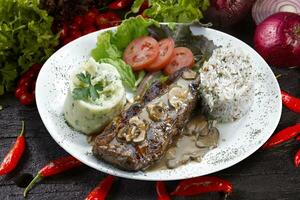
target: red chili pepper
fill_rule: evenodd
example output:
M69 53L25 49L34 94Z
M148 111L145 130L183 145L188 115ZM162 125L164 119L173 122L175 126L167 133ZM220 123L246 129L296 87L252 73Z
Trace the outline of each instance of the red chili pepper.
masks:
M282 101L285 106L292 111L297 112L295 113L300 113L300 98L297 98L293 96L282 90L281 93L282 97Z
M178 196L192 196L204 193L213 192L223 192L227 194L229 194L233 192L233 187L231 183L229 181L215 177L203 176L205 177L200 177L189 179L184 180L180 182L176 188L171 194L171 195Z
M108 8L115 10L119 10L129 7L133 2L133 0L116 0L114 1L108 5Z
M29 191L35 184L35 183L44 178L59 174L73 168L78 167L83 165L80 161L75 158L71 156L65 156L52 161L42 168L35 177L29 184L25 189L23 194L25 198L26 196Z
M294 159L294 163L295 167L299 167L300 165L300 151L299 149L295 155Z
M264 144L262 148L265 149L267 149L283 143L292 139L296 137L300 132L300 124L296 124L296 125L288 127L280 131L274 135Z
M164 182L158 181L157 180L156 184L157 200L171 200L171 199L168 193L165 185Z
M109 175L99 183L97 187L92 190L85 199L86 200L103 200L105 199L107 195L110 190L114 180L114 176L110 175Z
M300 142L300 136L298 136L297 135L296 140Z
M25 141L24 133L25 131L25 124L23 120L22 122L22 128L21 132L12 148L9 152L5 157L1 164L0 169L0 176L3 175L10 173L11 171L15 169L15 168L19 162L24 152L26 144Z

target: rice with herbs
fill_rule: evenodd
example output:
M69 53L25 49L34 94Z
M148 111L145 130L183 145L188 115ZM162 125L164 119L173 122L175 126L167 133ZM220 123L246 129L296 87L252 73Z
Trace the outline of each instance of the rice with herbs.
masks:
M237 49L230 47L223 47L215 49L209 60L205 62L203 66L200 70L201 83L200 92L204 109L207 114L212 118L222 122L226 122L233 121L242 117L248 112L252 104L254 95L254 83L253 68L250 61L250 58L243 53L241 49Z

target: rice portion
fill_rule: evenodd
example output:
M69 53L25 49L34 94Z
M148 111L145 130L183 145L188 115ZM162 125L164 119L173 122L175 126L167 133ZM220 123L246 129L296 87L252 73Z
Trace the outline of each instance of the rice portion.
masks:
M254 81L253 68L250 61L250 58L243 53L241 49L237 49L230 47L223 47L215 49L209 60L205 62L203 66L200 70L201 83L200 90L201 97L204 110L211 118L221 122L230 122L239 119L247 113L252 105L254 94Z

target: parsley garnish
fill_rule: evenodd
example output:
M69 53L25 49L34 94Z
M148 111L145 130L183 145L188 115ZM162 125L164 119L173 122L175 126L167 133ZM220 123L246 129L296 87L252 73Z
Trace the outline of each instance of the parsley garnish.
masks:
M89 96L94 102L98 97L99 99L99 92L103 91L103 85L100 83L98 83L94 85L92 85L91 80L91 74L87 72L85 74L83 73L77 74L76 77L86 86L78 87L73 90L73 98L76 100L88 100Z

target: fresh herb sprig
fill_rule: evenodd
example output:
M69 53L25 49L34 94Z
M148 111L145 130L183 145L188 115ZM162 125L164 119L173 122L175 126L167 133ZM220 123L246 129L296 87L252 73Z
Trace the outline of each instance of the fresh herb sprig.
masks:
M91 74L87 72L85 73L81 73L76 75L76 76L84 85L85 86L75 88L72 93L75 100L87 100L90 98L94 101L100 97L99 94L99 92L103 91L103 84L99 83L98 83L94 85L91 82Z

